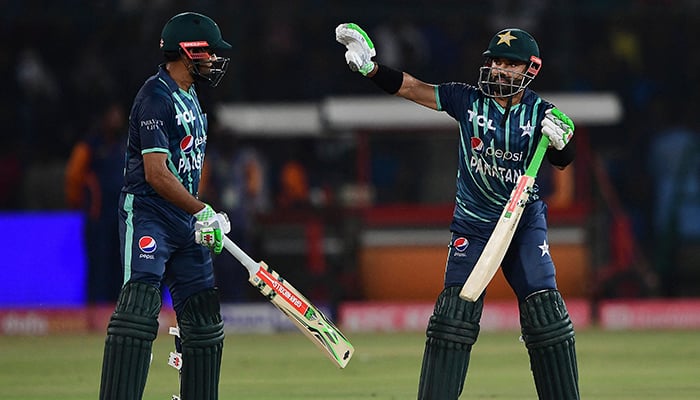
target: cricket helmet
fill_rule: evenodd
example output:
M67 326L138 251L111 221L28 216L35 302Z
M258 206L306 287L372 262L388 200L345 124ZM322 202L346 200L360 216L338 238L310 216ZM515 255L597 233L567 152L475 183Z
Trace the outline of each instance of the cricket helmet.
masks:
M480 69L479 87L486 96L493 97L510 97L525 89L539 72L542 63L537 42L528 32L517 28L508 28L500 31L494 35L483 54L486 59L484 65ZM504 69L492 67L492 60L499 58L524 62L526 67L523 73L505 73ZM504 76L508 76L507 82L502 81Z
M210 18L202 14L191 12L184 12L174 16L166 23L161 33L160 48L165 53L178 53L184 55L192 61L191 73L197 78L207 81L213 86L217 85L225 73L230 59L213 55L213 51L232 49L231 45L223 39L218 25ZM196 51L207 48L207 52Z

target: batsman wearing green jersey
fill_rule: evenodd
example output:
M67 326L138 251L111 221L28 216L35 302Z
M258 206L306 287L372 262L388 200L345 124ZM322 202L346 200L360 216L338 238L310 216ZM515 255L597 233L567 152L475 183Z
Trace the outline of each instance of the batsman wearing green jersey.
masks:
M418 400L456 400L462 392L468 369L471 349L479 334L484 295L473 302L460 299L459 293L483 251L516 183L534 157L538 143L545 135L550 145L545 156L551 164L563 169L574 159L574 148L571 142L575 124L562 112L528 88L542 67L538 45L530 34L518 28L505 29L495 34L484 52L485 62L481 68L477 85L451 82L434 85L423 82L409 74L371 61L377 52L367 33L354 23L345 23L336 28L336 40L347 48L345 59L351 70L359 72L385 91L434 110L446 112L459 123L459 140L455 206L450 229L452 233L444 278L444 288L437 300L426 331L426 340L418 391ZM536 185L524 207L523 213L501 265L503 273L519 301L522 338L528 351L535 386L540 399L555 400L579 399L578 376L573 326L556 283L554 266L547 241L547 205L538 197Z

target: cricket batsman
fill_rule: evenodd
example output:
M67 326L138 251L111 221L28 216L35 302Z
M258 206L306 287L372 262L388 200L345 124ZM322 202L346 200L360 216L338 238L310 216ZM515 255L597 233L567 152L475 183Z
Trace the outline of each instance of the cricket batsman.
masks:
M563 112L528 88L543 67L538 45L530 34L519 28L506 28L494 35L483 53L485 63L480 67L477 85L458 83L427 84L407 73L373 61L376 51L367 33L356 24L344 23L336 27L336 40L346 47L345 59L350 68L368 78L384 91L437 111L445 111L459 123L459 154L455 206L450 229L452 233L444 278L444 288L438 297L426 331L426 339L418 390L418 400L456 400L462 392L469 364L471 350L479 335L484 295L473 302L460 299L459 293L487 243L518 179L524 173L542 136L546 135L551 146L545 152L550 164L563 169L574 159L573 134L575 125ZM521 333L530 358L530 366L539 398L549 400L579 400L578 375L573 325L556 283L555 270L547 242L547 206L535 191L530 197L501 265L504 274L519 302Z
M104 400L136 400L142 398L151 359L151 347L159 329L158 317L161 307L161 284L166 284L170 291L178 323L181 342L180 396L182 400L217 400L224 333L219 301L214 281L211 251L219 253L223 247L222 236L230 230L228 218L197 198L207 139L207 116L200 104L194 82L216 86L225 74L229 60L215 53L232 48L222 37L219 27L210 17L187 11L172 17L161 30L160 47L165 60L154 75L147 79L135 97L129 119L124 179L119 205L119 229L124 277L120 295L109 323L105 342L99 399ZM201 244L195 242L195 229L200 232Z

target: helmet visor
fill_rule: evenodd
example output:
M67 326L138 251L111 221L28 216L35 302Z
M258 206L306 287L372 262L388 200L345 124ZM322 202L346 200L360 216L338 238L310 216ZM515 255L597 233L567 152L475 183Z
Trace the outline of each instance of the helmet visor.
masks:
M206 81L213 87L218 85L226 72L230 59L225 57L217 57L210 49L209 44L205 41L197 41L193 42L180 42L179 44L182 51L192 62L193 67L192 74L196 77Z

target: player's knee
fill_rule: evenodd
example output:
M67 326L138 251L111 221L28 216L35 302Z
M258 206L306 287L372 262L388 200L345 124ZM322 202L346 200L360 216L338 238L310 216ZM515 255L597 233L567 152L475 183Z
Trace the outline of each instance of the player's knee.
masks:
M523 338L528 348L543 347L549 346L553 343L564 341L574 336L573 326L564 302L561 295L558 290L553 289L536 292L530 295L519 305L520 311L520 316Z
M193 295L186 299L181 311L178 316L178 322L183 347L205 347L222 342L224 338L224 325L220 311L220 305L218 296L215 289L208 289Z
M469 302L459 298L460 287L455 286L444 289L439 296L433 313L430 319L426 333L427 337L441 341L450 342L465 346L469 348L476 342L480 329L479 323L483 307L483 299L481 298L476 302Z
M575 347L574 329L563 300L558 290L552 289L531 294L520 305L521 333L529 353L531 369L539 399L574 400L579 399L578 380L578 372Z
M160 291L155 287L149 284L141 282L129 282L122 288L115 311L112 316L108 328L108 334L120 336L124 336L137 337L146 340L154 340L157 333L158 327L157 317L160 311L161 305L161 298Z
M479 325L483 304L482 297L474 303L459 299L460 286L452 286L444 289L438 297L433 314L430 319L426 332L427 336L421 369L418 392L418 399L457 399L462 391L468 368L471 349L479 334Z
M160 291L151 284L140 282L129 282L122 288L115 311L110 318L105 346L100 387L100 400L116 400L141 398L144 390L149 365L151 358L151 348L158 331L158 322L157 317L161 307Z
M181 341L182 355L181 382L181 400L213 400L218 398L218 388L224 336L224 326L220 311L219 299L215 289L209 289L193 295L185 300L182 310L178 315L179 332Z

